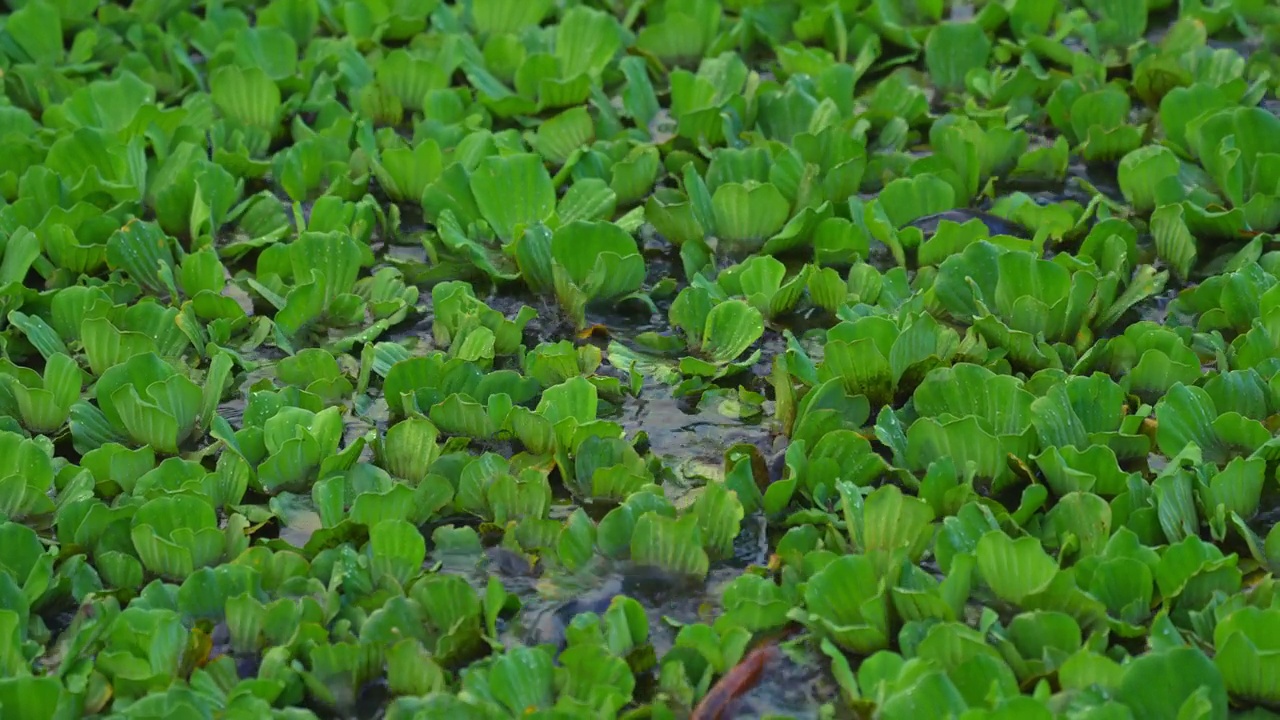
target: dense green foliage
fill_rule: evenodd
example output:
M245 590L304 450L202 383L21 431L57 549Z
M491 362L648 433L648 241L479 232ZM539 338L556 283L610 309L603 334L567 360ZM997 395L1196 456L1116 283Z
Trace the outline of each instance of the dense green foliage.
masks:
M5 720L103 718L686 718L755 646L786 636L768 674L818 677L803 700L728 688L793 717L1175 719L1273 718L1280 707L1280 437L1280 116L1280 7L1269 0L134 0L14 0L0 24L0 711ZM713 463L694 462L693 439L715 445Z

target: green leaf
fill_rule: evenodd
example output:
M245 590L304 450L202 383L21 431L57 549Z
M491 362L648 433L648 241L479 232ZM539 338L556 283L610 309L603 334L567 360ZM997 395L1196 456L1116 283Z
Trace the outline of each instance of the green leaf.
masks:
M973 22L944 22L934 27L925 43L925 64L933 81L940 89L948 91L964 90L966 74L971 70L986 66L991 47L991 43L981 26Z
M1144 5L1136 5L1117 0L1085 0L1084 5L1098 19L1092 28L1098 41L1103 47L1120 49L1125 48L1140 40L1146 31L1148 8Z
M1157 405L1156 413L1157 425L1157 441L1162 451L1169 457L1177 456L1189 444L1194 444L1206 457L1221 458L1228 450L1220 440L1214 424L1217 419L1217 412L1212 399L1202 388L1184 385L1180 383L1173 386Z
M1208 690L1209 712L1198 715L1189 713L1186 717L1206 717L1212 720L1225 720L1228 716L1228 704L1227 691L1218 668L1199 650L1188 646L1163 651L1147 653L1126 664L1123 679L1116 691L1116 699L1128 707L1135 717L1158 717L1181 718L1180 711L1202 687Z
M740 525L745 513L742 504L735 493L727 488L724 484L712 483L706 487L695 503L693 511L698 517L701 534L709 555L717 559L727 559L733 557L733 544L740 531Z
M538 127L532 144L540 156L554 165L563 165L576 150L590 144L595 138L595 127L586 108L579 106L565 111L547 120Z
M556 196L554 186L541 158L534 154L485 157L470 175L470 186L477 208L503 242L510 242L536 224L548 221L554 212Z
M56 677L22 676L17 668L11 669L5 668L6 676L0 680L0 711L19 720L35 720L39 718L55 718L59 720L72 717L77 713L74 709L76 702L74 697ZM33 3L29 6L42 3Z
M397 201L419 201L426 190L442 173L444 165L443 155L437 141L428 138L412 148L395 148L384 151L374 169L380 184L390 198Z
M607 648L594 644L574 645L561 653L560 658L563 668L561 676L563 684L562 691L558 705L588 707L599 716L613 716L631 701L635 685L635 679L627 660L612 654Z
M840 489L851 540L855 546L887 567L888 558L905 551L908 561L917 562L932 538L934 513L927 503L921 499L903 495L896 486L884 486L874 491L863 500L857 490L848 483L840 483Z
M228 545L223 533L218 527L218 520L212 506L202 498L184 493L153 498L139 508L133 519L131 533L132 542L144 566L150 571L171 579L181 580L192 574L196 569L215 563L226 551Z
M246 69L233 65L225 65L212 72L209 79L210 92L214 104L223 116L249 127L260 129L274 135L279 128L282 106L280 89L261 68L253 67Z
M636 520L630 543L632 561L640 565L651 566L673 573L689 575L700 578L705 577L709 568L709 557L703 548L698 519L695 515L688 515L678 520L652 512L646 512Z
M1022 537L1015 541L1003 532L995 531L984 534L978 542L976 556L978 570L986 583L999 598L1017 604L1030 596L1045 590L1058 574L1058 565L1043 549L1039 541L1032 537Z
M918 218L956 208L957 200L955 190L944 180L934 175L921 175L916 177L895 179L884 186L878 199L878 203L895 228L901 228Z
M609 14L586 6L575 6L563 13L556 29L555 55L561 60L561 66L579 72L585 72L594 79L598 78L624 45L620 26L616 19Z
M173 282L176 270L172 247L172 239L166 236L158 226L152 223L132 221L113 234L107 243L107 260L111 267L123 270L133 279L152 292L166 292L176 296L176 289Z
M790 215L790 204L783 195L773 184L750 182L746 184L733 182L720 185L713 194L711 201L716 233L721 239L738 245L746 250L755 250L760 248L766 240L782 229Z
M551 239L551 256L558 265L564 268L570 278L586 295L589 301L609 302L639 290L645 278L645 264L634 239L624 230L613 223L574 221L556 230Z
M830 562L808 581L804 594L805 606L811 625L846 650L862 654L869 654L889 646L889 612L886 588L878 576L873 561L864 555L845 555Z
M551 657L539 648L516 648L496 658L489 672L489 690L511 715L519 716L551 707L554 697L554 665Z
M758 310L741 300L729 300L715 305L707 315L700 343L701 352L709 359L718 363L727 363L735 360L762 336L764 328L762 316Z
M553 0L535 0L531 2L520 2L516 0L475 0L471 5L471 18L476 30L483 35L513 33L528 27L537 25L543 20L553 7ZM518 714L524 710L522 706L511 711Z
M1280 680L1277 676L1279 656L1273 642L1269 642L1267 633L1280 623L1280 614L1273 610L1253 607L1246 607L1229 614L1217 623L1213 632L1215 650L1214 663L1220 672L1227 691L1234 697L1262 703L1273 703L1280 697Z
M3 31L5 41L5 53L14 62L25 62L52 65L58 63L64 55L62 22L56 5L46 2L32 2L23 4L7 18Z
M1163 189L1165 180L1178 176L1180 164L1175 154L1170 150L1162 146L1144 146L1126 155L1121 159L1117 174L1119 187L1125 198L1133 207L1136 212L1145 213L1153 210L1159 205L1179 201L1180 197L1171 197Z
M426 556L426 548L425 539L416 527L407 521L387 519L377 523L370 528L369 552L372 570L375 581L382 577L392 578L402 587L407 585L409 580L420 572Z

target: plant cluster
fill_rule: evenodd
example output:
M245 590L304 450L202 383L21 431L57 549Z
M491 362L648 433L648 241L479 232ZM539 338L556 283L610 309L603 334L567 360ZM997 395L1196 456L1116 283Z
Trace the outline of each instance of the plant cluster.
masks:
M1212 720L1276 717L1280 707L1280 249L1280 9L1265 0L241 0L173 1L15 0L0 21L0 718L20 720L211 718L717 718L735 700L807 717ZM802 706L741 681L754 661L821 677ZM690 470L662 437L692 437L685 415L718 419L714 462Z

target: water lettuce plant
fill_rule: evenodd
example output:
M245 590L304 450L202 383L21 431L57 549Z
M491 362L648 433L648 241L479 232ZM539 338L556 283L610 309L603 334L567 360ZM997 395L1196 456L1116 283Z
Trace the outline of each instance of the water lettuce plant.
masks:
M1265 718L1280 707L1277 478L1280 418L1280 9L1260 0L684 1L431 0L94 3L24 0L0 12L0 718L95 718L703 718L735 716L1192 719Z

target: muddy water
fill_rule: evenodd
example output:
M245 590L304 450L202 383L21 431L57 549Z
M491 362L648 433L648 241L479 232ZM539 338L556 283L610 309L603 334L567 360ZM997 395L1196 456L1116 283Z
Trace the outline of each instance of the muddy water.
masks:
M724 452L737 443L753 444L765 451L772 447L774 434L766 422L735 419L719 412L714 401L699 407L692 398L674 398L670 388L652 380L647 380L638 396L626 398L616 418L630 438L642 431L648 435L650 451L680 478L722 477Z
M828 659L811 650L797 649L789 653L781 653L773 659L765 669L758 684L734 702L723 716L724 720L745 720L773 716L791 718L795 720L815 720L824 716L821 711L822 705L834 702L840 691L825 669ZM835 717L841 717L839 709Z
M580 613L603 614L620 594L636 600L645 610L649 631L649 641L659 659L672 648L683 624L713 623L720 612L720 599L725 586L752 565L763 565L768 557L767 528L760 517L745 518L731 559L714 563L705 581L677 576L625 562L603 563L593 570L565 576L530 568L526 561L498 548L468 559L451 558L441 571L459 574L481 592L491 576L500 578L506 591L520 598L521 607L514 617L499 621L499 639L507 646L548 645L563 650L565 627ZM834 702L839 693L820 656L808 646L797 646L771 659L760 684L734 702L725 718L756 718L775 715L796 718L818 718L821 705ZM638 675L637 704L646 703L659 671L655 667L647 678Z

